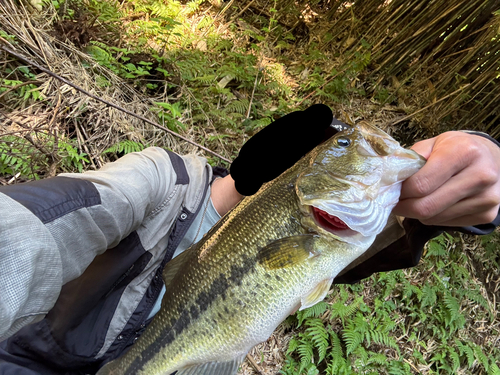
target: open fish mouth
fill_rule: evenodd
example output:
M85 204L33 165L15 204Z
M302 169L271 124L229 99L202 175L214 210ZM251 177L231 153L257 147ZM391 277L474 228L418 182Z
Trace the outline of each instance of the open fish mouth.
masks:
M360 233L351 228L342 220L338 217L330 214L325 211L318 208L314 206L310 206L310 211L312 214L313 219L316 225L326 231L343 238L356 236Z
M368 198L349 202L332 200L323 200L319 199L306 203L309 219L303 222L312 230L315 228L332 234L341 240L353 244L360 245L374 238L377 234L381 232L393 207L394 207L398 200L400 192L400 183L379 188L375 198L371 199Z
M311 210L313 214L315 222L324 229L330 232L334 233L340 230L345 230L350 229L348 225L339 218L311 205Z

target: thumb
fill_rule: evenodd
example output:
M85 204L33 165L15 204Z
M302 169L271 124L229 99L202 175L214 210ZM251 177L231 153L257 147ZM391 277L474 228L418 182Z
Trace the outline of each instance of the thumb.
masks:
M410 148L425 158L428 159L431 154L434 147L436 141L436 137L428 139L416 143Z

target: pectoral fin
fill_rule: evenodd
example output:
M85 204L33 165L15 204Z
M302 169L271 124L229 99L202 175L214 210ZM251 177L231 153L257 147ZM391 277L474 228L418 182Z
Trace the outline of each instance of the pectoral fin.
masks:
M260 250L257 257L259 264L268 269L276 269L294 266L303 262L310 258L319 255L314 249L314 243L317 238L317 236L307 234L288 237L278 240L272 242Z
M330 288L333 280L333 278L327 279L322 281L309 293L301 298L301 306L299 310L302 310L312 306L324 299Z
M245 355L239 357L232 361L224 362L210 362L199 365L193 366L183 369L177 371L174 375L235 375L237 372L239 367L243 361L245 357Z

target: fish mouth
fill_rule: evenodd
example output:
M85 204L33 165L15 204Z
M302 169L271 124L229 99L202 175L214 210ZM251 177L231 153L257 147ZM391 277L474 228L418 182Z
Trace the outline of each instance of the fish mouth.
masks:
M357 232L351 229L346 223L336 216L330 214L314 206L309 206L316 225L329 232L339 236L351 236Z
M373 240L376 236L370 235L365 236L360 232L353 229L340 218L314 206L310 205L308 208L313 221L316 227L316 230L320 230L333 234L338 240L355 245L359 245L363 246Z

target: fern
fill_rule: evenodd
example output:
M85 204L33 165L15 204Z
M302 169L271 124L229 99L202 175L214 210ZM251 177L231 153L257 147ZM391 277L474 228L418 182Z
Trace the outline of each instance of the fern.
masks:
M360 329L360 327L356 327L351 321L347 328L345 328L342 334L343 338L346 343L346 353L349 354L355 351L358 346L363 342L364 338L364 330Z
M90 45L86 47L86 52L90 55L101 65L109 69L116 74L120 74L120 70L117 66L117 61L109 51L107 46L100 42L92 41Z
M397 350L395 351L399 351L399 348L394 338L389 336L386 332L382 332L377 330L371 330L366 332L366 336L368 343L369 346L370 344L370 340L380 345L383 345L392 348Z
M475 358L474 355L474 350L467 344L465 344L458 340L455 341L456 346L459 350L460 355L465 355L467 360L468 368L470 368L473 366Z
M214 74L210 74L208 75L207 75L196 77L191 80L196 81L197 81L203 84L208 85L216 81L216 77Z
M45 155L40 155L39 151L23 138L14 136L3 136L0 142L0 174L15 176L18 174L25 178L39 179L40 177L38 173L42 166L46 165L48 162Z
M452 373L456 373L460 366L460 357L458 353L452 348L449 348L448 351L449 358L451 359L451 371Z
M401 361L391 361L388 366L387 370L388 374L393 375L406 375L411 374L411 370L409 365L408 364Z
M87 153L79 152L78 149L71 144L67 142L63 141L59 141L58 146L58 155L61 159L61 163L64 169L68 171L73 172L75 168L81 173L83 170L85 164L90 162L87 158Z
M340 339L336 332L332 330L330 330L331 343L332 343L330 354L333 358L342 358L343 356L343 351Z
M298 339L294 338L292 338L289 343L288 348L286 352L286 354L289 354L293 352L298 348L299 344L300 343Z
M308 319L306 324L308 327L305 332L310 337L311 341L314 345L314 347L318 352L318 362L321 362L325 358L328 346L329 346L329 334L324 325L322 320L318 318Z
M421 307L422 311L427 306L433 307L437 300L436 290L437 289L433 286L429 284L425 284L422 289L421 303Z
M313 363L314 356L313 345L311 341L306 339L303 339L299 341L299 343L297 349L300 358L301 364L299 372L306 368L309 364Z
M359 310L360 307L363 302L363 297L359 296L351 304L345 305L345 301L341 300L336 302L329 307L332 312L331 318L333 319L339 317L345 325L346 319L350 317Z
M350 373L348 369L351 367L348 365L347 361L344 357L343 352L341 341L338 335L334 331L330 331L331 342L332 344L330 352L328 354L329 360L326 372L327 374L336 375L343 373Z
M371 353L368 363L370 364L385 365L388 363L387 358L385 354L381 353Z
M485 311L487 311L491 318L492 319L494 319L494 313L493 313L489 304L485 297L481 294L480 290L474 289L465 289L467 290L462 290L461 296L466 299L470 300L478 304L482 307L483 307Z
M128 154L128 153L141 151L146 147L140 143L135 142L130 140L123 140L116 144L103 151L103 154L110 153Z
M297 312L296 317L297 315L298 325L297 327L300 327L306 319L312 317L316 318L320 316L327 310L328 306L328 305L325 301L321 301L316 304L306 309Z
M500 369L498 365L493 360L489 368L488 375L500 375Z
M449 292L445 292L443 297L444 305L446 306L447 314L445 318L445 323L448 328L448 325L451 329L455 330L459 329L463 327L465 323L465 318L460 312L460 305L455 297L452 296Z
M475 356L475 357L478 361L484 367L487 372L489 371L489 361L487 357L484 353L480 346L473 344L473 349Z
M245 99L241 100L235 100L230 103L226 106L225 110L230 113L235 113L244 114L248 111L249 101Z

